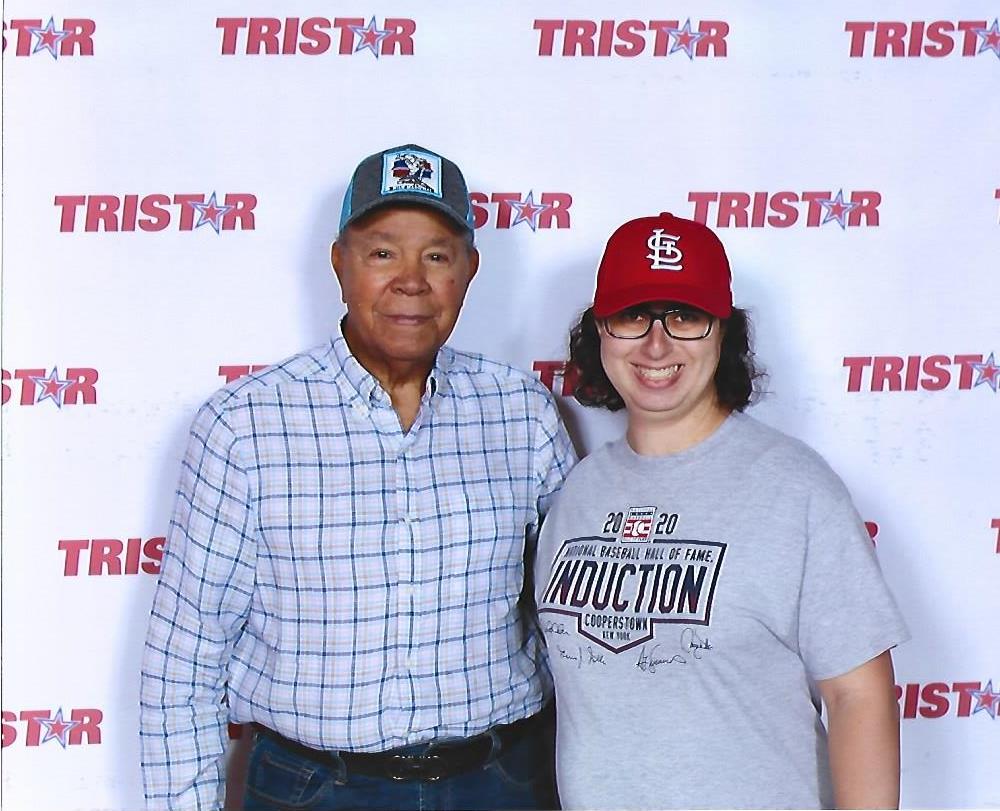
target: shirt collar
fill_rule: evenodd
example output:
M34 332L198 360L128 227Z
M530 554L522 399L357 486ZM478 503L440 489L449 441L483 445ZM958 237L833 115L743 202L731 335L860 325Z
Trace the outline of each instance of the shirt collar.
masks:
M333 355L340 370L353 389L366 404L373 406L383 405L390 406L390 399L375 376L370 373L352 354L343 333L343 319L338 325L337 332L332 338ZM448 374L455 364L455 354L448 346L442 346L436 357L434 365L429 373L425 388L425 396L429 399L436 394L444 396L449 392Z

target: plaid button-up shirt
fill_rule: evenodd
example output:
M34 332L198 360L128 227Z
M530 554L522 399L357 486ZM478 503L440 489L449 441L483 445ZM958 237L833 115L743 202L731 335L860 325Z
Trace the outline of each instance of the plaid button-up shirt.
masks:
M551 690L539 636L522 614L524 558L547 504L576 459L550 393L534 377L507 366L444 347L440 350L414 425L404 434L386 393L337 336L332 342L230 385L204 404L193 423L145 645L141 690L141 742L145 790L150 808L219 808L222 801L227 721L258 722L314 749L376 751L440 737L465 736L530 715L542 706Z

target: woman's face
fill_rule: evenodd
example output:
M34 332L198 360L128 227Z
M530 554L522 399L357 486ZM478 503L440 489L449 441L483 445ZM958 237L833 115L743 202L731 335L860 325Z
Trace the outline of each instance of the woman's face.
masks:
M617 338L608 333L603 321L598 322L603 367L609 379L624 400L631 423L681 426L691 417L697 420L721 411L714 383L714 376L719 362L722 340L722 331L718 319L713 319L710 335L698 340L679 340L668 336L660 322L654 322L645 337L634 339ZM681 306L668 302L649 302L640 307L657 313Z

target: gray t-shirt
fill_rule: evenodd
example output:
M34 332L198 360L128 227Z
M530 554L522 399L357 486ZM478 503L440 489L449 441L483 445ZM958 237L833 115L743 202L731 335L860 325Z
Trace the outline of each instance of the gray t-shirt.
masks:
M814 681L844 674L909 637L879 569L870 540L842 482L812 449L745 415L734 412L708 439L681 453L660 457L640 456L623 439L600 448L573 469L543 527L536 564L536 599L556 686L558 784L565 808L830 808L833 802L820 700Z

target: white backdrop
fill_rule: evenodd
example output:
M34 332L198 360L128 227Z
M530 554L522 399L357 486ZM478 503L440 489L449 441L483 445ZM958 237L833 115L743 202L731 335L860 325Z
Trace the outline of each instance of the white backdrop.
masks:
M706 218L730 250L738 305L751 308L770 393L751 413L814 445L846 480L875 537L881 564L910 624L914 639L894 654L903 714L903 805L911 807L1000 807L1000 646L997 631L1000 561L999 393L1000 149L1000 6L983 2L835 3L526 2L490 5L402 0L390 7L280 0L186 4L12 0L3 4L3 808L16 809L134 809L142 806L137 733L138 668L145 624L186 432L197 405L226 380L219 368L266 364L327 339L343 310L327 258L349 173L363 156L411 140L452 157L463 167L483 222L476 235L484 259L452 343L549 375L564 357L567 329L592 296L595 267L608 234L626 219L665 211ZM581 451L621 432L621 417L581 409L551 378ZM215 192L215 203L242 207L216 217L204 204ZM529 196L554 208L533 217L523 204Z

